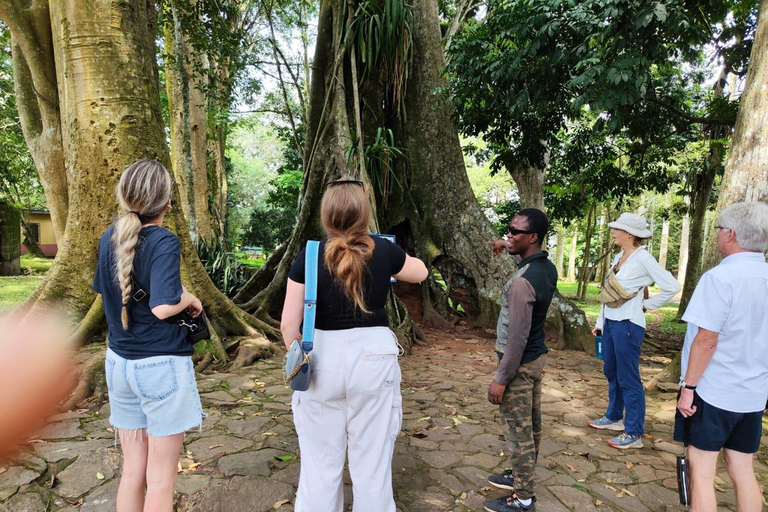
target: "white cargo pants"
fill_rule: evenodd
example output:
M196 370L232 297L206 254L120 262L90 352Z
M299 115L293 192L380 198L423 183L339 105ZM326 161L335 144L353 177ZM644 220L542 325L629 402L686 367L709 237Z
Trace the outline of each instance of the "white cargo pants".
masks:
M395 512L392 485L392 458L395 441L400 431L402 422L401 373L397 359L399 348L394 334L387 327L370 327L335 331L316 330L314 346L311 356L312 374L310 390L293 393L292 409L300 447L301 470L294 512L343 512L343 468L347 454L353 487L353 512Z

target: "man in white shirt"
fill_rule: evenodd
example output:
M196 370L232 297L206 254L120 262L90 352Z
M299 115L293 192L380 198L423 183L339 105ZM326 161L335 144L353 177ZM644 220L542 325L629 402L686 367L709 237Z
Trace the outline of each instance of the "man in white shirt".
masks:
M683 317L688 324L682 358L680 395L678 399L674 438L687 446L691 481L691 512L715 512L718 507L713 487L718 453L723 450L727 470L734 484L739 512L761 512L762 496L752 468L753 454L759 449L762 427L762 418L768 396L768 266L764 254L768 249L768 204L756 202L730 204L720 212L717 239L718 248L724 258L718 266L705 273L699 282Z

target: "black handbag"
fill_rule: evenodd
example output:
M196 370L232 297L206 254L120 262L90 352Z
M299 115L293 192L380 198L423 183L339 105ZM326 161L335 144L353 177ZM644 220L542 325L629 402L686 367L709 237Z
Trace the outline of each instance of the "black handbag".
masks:
M210 339L210 334L204 310L202 310L198 316L193 318L186 310L163 320L166 322L188 328L187 329L186 341L194 345L200 341ZM135 302L149 301L149 294L143 289L133 275L132 277L133 289L132 297Z

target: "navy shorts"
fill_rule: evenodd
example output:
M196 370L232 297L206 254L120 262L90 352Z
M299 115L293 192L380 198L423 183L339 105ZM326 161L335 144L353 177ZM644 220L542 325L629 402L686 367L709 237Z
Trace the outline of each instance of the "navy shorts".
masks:
M744 413L731 412L716 407L707 403L694 391L694 397L693 404L697 409L694 415L686 419L676 409L674 436L675 441L683 442L686 446L691 445L701 450L708 451L719 451L724 448L743 453L756 453L760 447L763 411Z

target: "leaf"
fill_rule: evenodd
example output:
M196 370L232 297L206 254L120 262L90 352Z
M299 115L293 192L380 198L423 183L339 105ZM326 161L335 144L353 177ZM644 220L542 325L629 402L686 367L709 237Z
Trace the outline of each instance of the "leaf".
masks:
M467 498L467 494L466 492L462 492L459 497L460 500L465 500Z
M208 449L212 449L216 448L221 447L224 445L222 444L218 444L210 446L209 445Z
M571 486L569 487L575 488L584 492L588 492L586 488L586 487L583 486L578 484L571 484Z
M100 472L97 472L96 474L96 478L99 480L101 480L105 479L105 475Z
M627 462L626 464L626 468L629 469L631 469L633 467L633 463L631 462Z
M281 506L290 502L292 500L290 499L285 499L276 502L273 504L273 508L276 509L280 508Z
M595 505L599 507L600 506L604 503L600 500L596 500L595 503Z
M283 455L281 456L275 456L275 459L280 460L278 461L286 462L294 459L295 457L292 455Z

